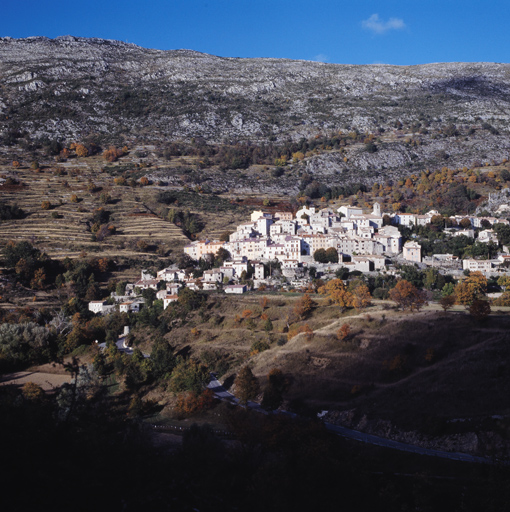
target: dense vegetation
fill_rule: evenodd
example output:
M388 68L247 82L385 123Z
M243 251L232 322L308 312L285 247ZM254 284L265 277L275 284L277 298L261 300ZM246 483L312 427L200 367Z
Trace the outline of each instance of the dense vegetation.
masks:
M54 397L46 397L28 386L19 391L0 387L0 442L3 463L9 470L3 480L9 491L3 499L4 510L27 509L43 506L62 511L79 498L77 509L139 510L148 507L159 510L247 511L321 508L326 509L337 508L339 501L347 511L378 509L395 510L395 506L433 512L446 511L503 510L508 500L508 471L502 468L463 467L453 463L418 460L411 456L364 449L329 436L317 422L230 411L229 429L238 437L238 442L226 444L207 426L193 426L184 434L182 444L169 450L156 449L147 442L150 432L137 421L123 419L122 410L129 396L110 397L101 392L83 369L77 369L80 378L76 385L64 389ZM101 475L108 475L107 484L97 483ZM409 475L399 476L402 467L409 468Z

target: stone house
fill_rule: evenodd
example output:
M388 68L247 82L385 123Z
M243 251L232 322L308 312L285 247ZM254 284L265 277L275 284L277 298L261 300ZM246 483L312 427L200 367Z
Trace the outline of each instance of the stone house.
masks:
M403 251L403 258L408 261L415 262L421 262L421 245L416 242L409 241L404 244Z

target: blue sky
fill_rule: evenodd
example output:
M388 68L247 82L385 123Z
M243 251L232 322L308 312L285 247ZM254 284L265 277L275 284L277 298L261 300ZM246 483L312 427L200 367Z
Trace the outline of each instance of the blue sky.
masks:
M381 63L407 65L435 62L469 61L510 62L510 40L510 0L441 0L376 0L314 0L186 0L147 0L143 2L131 0L92 0L74 3L61 0L3 0L0 12L0 35L18 38L39 35L52 38L68 34L85 37L98 37L132 42L141 46L166 50L184 48L227 57L269 57L314 60L336 63L355 64Z

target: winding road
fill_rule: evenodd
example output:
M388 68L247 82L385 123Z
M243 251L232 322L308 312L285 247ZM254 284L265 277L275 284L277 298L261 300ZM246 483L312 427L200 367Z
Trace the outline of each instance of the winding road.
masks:
M490 458L481 457L459 452L450 452L426 448L410 444L400 442L351 429L342 426L324 422L325 428L330 432L341 437L369 444L416 454L443 458L451 460L475 463L493 464L498 462ZM217 379L215 375L211 374L211 379L207 387L214 393L217 398L228 401L234 404L238 405L239 401L234 395L227 391ZM247 406L252 409L265 414L270 414L255 402L248 402ZM278 413L296 417L296 415L287 411L277 411ZM507 465L510 463L505 461L503 464Z

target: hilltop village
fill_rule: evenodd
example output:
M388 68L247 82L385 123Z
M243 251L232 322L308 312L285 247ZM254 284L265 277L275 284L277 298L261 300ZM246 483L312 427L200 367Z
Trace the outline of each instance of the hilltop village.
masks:
M364 213L361 207L342 206L335 211L331 208L302 207L296 213L253 211L249 222L238 225L227 241L213 240L195 240L183 248L189 265L184 269L175 265L153 273L143 270L140 280L127 285L123 295L113 292L109 300L90 302L89 309L95 313L106 313L115 309L125 312L138 312L145 302L143 290L154 290L154 299L162 300L165 309L178 298L180 288L210 291L220 290L232 294L243 294L252 289L305 289L317 276L325 279L349 273L398 275L402 265L413 265L422 269L433 267L440 273L462 278L464 272L479 271L488 277L507 273L510 256L507 245L493 258L462 258L450 253L440 253L423 257L421 244L412 238L404 243L402 232L406 229L434 224L450 237L464 236L480 244L491 244L492 248L497 247L498 237L492 225L510 226L510 222L503 218L458 215L444 218L434 209L422 215L409 213L382 213L379 204L375 203L370 213Z

